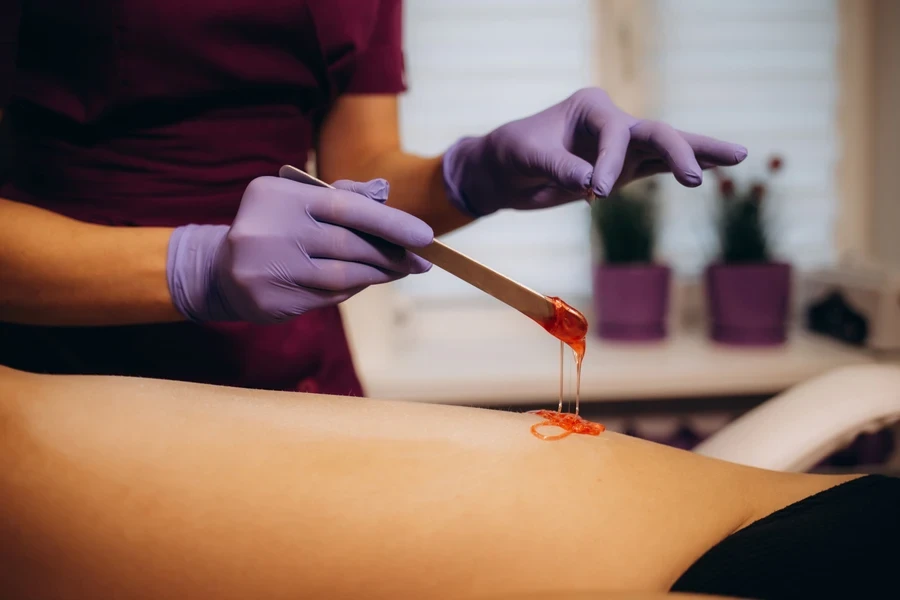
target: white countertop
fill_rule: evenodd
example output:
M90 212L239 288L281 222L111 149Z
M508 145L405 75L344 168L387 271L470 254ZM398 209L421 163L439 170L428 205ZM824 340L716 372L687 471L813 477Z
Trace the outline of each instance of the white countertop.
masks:
M369 397L453 404L476 404L486 406L512 406L551 401L557 396L559 381L559 344L538 326L509 311L486 312L482 315L421 319L404 338L396 339L382 352L357 355L356 363ZM674 331L666 341L647 344L617 344L589 338L582 381L582 400L588 402L774 394L800 382L840 366L875 362L866 352L797 330L793 331L786 346L754 349L726 347L709 341L701 330ZM574 362L568 349L565 357L567 394L574 386Z

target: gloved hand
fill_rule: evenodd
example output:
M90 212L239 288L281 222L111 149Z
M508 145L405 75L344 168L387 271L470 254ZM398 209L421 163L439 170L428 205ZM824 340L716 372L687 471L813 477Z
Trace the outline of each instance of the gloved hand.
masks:
M338 304L367 287L430 270L431 264L404 249L423 247L432 242L433 232L426 223L404 212L385 206L389 186L383 179L363 183L336 181L337 191L274 177L260 177L248 184L232 226L190 225L175 229L169 241L167 275L172 301L180 312L194 321L243 321L266 323L281 322L316 308Z
M486 136L463 138L451 147L443 157L444 182L451 202L462 212L478 218L504 208L535 209L552 207L589 196L607 197L616 189L636 179L670 170L682 185L693 187L702 183L702 169L739 164L748 152L741 146L698 135L677 131L667 124L636 118L620 110L601 88L588 88L577 92L564 101L535 115L503 125Z

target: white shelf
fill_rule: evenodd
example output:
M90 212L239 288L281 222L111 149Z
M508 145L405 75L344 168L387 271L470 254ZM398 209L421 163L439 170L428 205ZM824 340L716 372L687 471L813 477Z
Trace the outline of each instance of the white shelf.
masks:
M435 403L510 406L552 401L557 395L559 376L559 343L512 311L489 312L481 316L467 314L465 318L428 318L415 325L416 333L392 342L394 349L355 358L368 396ZM727 347L710 342L701 330L676 331L664 342L649 344L615 344L590 338L582 378L582 400L587 402L771 394L840 366L876 362L868 353L800 331L793 331L787 344L777 348L749 349ZM566 390L574 383L574 368L571 354L566 351Z

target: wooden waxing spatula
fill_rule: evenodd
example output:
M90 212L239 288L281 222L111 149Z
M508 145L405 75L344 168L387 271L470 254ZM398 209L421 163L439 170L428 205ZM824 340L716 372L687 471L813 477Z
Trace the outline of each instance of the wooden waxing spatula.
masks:
M546 322L554 318L556 311L554 303L547 297L517 282L438 241L434 241L426 247L408 250L540 323ZM307 184L334 189L334 187L293 166L285 165L279 171L280 177Z

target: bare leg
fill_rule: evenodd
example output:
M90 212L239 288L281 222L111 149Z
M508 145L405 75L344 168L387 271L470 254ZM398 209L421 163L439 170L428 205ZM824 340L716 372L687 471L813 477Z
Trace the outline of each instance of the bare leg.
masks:
M44 598L468 598L526 593L604 590L664 591L706 549L750 520L839 481L831 478L770 473L728 464L610 433L543 443L529 433L534 416L462 408L251 391L169 382L121 378L33 376L0 369L0 579L13 597Z

